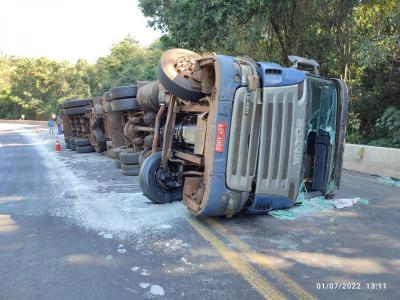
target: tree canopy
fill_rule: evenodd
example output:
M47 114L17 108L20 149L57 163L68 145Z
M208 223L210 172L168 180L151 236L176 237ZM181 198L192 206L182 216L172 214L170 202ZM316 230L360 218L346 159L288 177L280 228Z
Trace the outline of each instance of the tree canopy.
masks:
M354 143L369 143L378 145L400 147L400 119L398 113L392 113L400 110L400 3L396 0L232 0L205 0L201 1L181 0L139 0L139 5L143 12L149 19L149 26L162 30L164 34L161 40L170 47L181 47L201 52L214 51L225 54L249 56L258 61L270 61L288 65L287 57L292 54L314 59L320 63L322 74L327 77L336 77L346 80L350 93L350 116L347 140ZM393 129L376 125L378 121L389 115L395 120Z
M127 84L133 84L137 80L152 80L156 78L154 65L155 66L161 54L160 42L156 41L148 48L141 48L133 36L127 36L126 38L112 46L108 56L100 57L95 64L91 64L85 60L78 60L74 65L66 61L59 62L44 58L20 58L0 55L0 118L18 119L23 114L29 119L47 119L51 113L56 111L57 104L62 102L66 99L86 98L101 95L112 87Z
M133 36L128 36L111 47L109 55L99 58L94 65L79 59L75 64L53 61L46 58L20 58L0 55L0 118L19 118L22 113L32 119L45 119L54 111L57 104L68 98L83 98L100 95L111 87L132 83L138 80L155 80L155 67L163 50L173 47L179 47L201 52L215 52L230 55L248 56L258 61L270 61L288 65L287 56L292 54L314 59L320 63L322 76L346 79L350 94L350 117L347 129L347 142L394 147L400 147L400 4L398 0L233 0L205 0L201 1L183 0L139 0L139 7L147 18L151 27L160 29L163 33L162 37L147 48L140 47Z

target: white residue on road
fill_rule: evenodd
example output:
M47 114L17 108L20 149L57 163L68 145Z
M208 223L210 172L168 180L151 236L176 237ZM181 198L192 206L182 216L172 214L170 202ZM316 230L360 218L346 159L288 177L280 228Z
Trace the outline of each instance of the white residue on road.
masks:
M94 176L76 173L65 163L69 158L53 151L52 137L49 142L48 135L37 135L34 130L21 129L20 132L29 138L38 151L44 163L52 185L56 185L60 196L50 201L56 201L55 207L51 213L57 216L64 217L84 227L100 231L97 233L107 239L117 235L122 237L133 233L165 231L171 228L173 223L184 218L187 214L186 210L180 202L162 205L155 205L144 196L136 192L128 193L125 188L123 192L100 192L102 186L109 184L126 185L126 182L115 180L111 182L103 182ZM87 155L86 159L80 158L80 154L73 153L71 160L78 159L80 164L92 164L99 160L108 160L109 158L94 153ZM114 165L110 163L109 167L114 169Z
M157 285L153 285L145 282L142 282L138 284L141 288L146 289L149 287L150 287L149 293L152 295L157 296L163 296L165 294L164 290L161 286Z

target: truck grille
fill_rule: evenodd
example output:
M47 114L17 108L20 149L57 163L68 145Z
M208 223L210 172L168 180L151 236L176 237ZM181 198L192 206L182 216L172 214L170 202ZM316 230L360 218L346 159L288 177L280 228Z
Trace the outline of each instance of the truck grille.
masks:
M260 148L259 152L256 194L265 194L273 196L283 196L292 199L296 196L299 181L299 176L301 169L301 159L294 160L294 155L302 156L303 145L304 141L304 118L305 106L304 94L302 99L298 99L298 90L299 86L280 87L267 87L263 88L263 99L260 140Z
M261 112L260 89L249 93L246 86L238 89L235 95L230 132L226 179L228 187L235 190L244 191L250 191L252 182L256 172L256 167L258 147L260 119Z

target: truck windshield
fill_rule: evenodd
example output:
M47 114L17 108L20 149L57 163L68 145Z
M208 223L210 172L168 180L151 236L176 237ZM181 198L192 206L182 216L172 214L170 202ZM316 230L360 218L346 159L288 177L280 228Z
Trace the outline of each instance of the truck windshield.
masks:
M316 191L325 192L328 181L331 176L331 167L333 160L333 155L335 142L337 99L337 92L334 83L330 81L315 77L308 76L308 95L309 107L307 115L306 152L304 181L307 191Z
M311 103L311 113L309 113L308 118L307 126L309 131L316 131L320 130L327 131L330 135L331 140L331 144L334 144L335 131L336 123L336 118L337 96L336 88L333 82L326 80L318 78L313 77L309 77L309 92Z

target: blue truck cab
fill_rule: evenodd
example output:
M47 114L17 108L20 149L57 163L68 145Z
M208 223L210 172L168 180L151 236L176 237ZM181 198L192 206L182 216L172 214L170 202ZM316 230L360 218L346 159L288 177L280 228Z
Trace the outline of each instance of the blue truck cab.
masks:
M194 60L192 84L202 91L202 98L195 101L178 98L169 102L168 111L174 114L173 132L168 133L167 122L164 132L164 141L171 135L171 143L163 143L163 151L168 158L168 175L174 179L174 192L182 193L183 202L194 215L222 216L231 216L243 210L252 213L265 213L271 210L293 207L300 195L307 197L322 195L331 197L340 183L343 155L344 132L347 119L348 98L346 85L342 80L322 78L315 69L311 72L281 66L275 63L263 62L256 63L252 59L220 55L211 55ZM315 67L315 62L299 58L297 62L307 66Z

